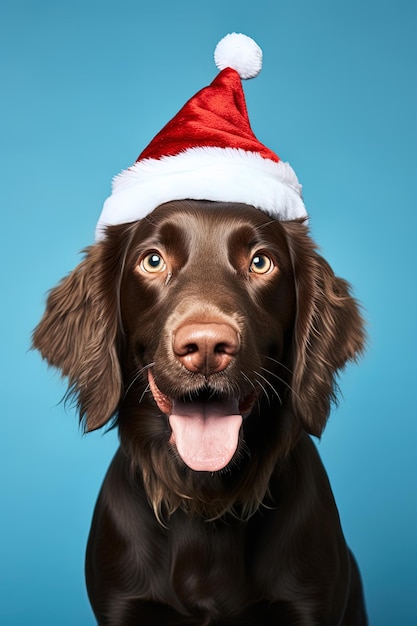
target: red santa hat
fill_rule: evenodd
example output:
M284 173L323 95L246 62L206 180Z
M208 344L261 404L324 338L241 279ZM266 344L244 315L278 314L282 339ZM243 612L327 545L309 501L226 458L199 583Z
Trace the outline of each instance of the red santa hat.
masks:
M216 47L214 56L216 65L220 72L210 85L196 93L155 137L140 155L135 164L114 178L111 195L106 200L97 225L96 239L100 241L105 235L106 226L136 221L144 217L160 204L173 200L186 199L237 202L252 205L281 220L288 220L307 216L302 197L301 188L294 170L271 150L258 141L250 126L241 80L256 77L262 66L262 51L252 39L242 34L232 33L223 38Z

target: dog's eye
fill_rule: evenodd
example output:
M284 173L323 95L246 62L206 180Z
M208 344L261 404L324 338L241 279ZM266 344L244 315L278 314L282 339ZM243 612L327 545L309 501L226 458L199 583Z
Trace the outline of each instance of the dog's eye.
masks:
M253 256L250 264L249 271L253 273L260 274L265 274L271 272L274 267L274 264L270 257L263 253L258 253Z
M159 253L155 252L150 252L140 260L140 269L145 272L150 273L156 273L165 271L166 268L166 264L163 258Z

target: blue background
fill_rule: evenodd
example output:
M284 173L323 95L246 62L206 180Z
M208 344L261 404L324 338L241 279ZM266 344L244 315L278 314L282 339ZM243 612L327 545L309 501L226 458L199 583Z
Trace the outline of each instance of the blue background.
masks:
M87 0L55 1L2 0L0 12L1 113L2 337L1 413L0 622L8 626L89 626L94 624L84 588L83 569L84 548L96 495L117 442L115 433L80 436L74 412L58 404L66 387L29 348L31 331L42 314L45 293L80 261L78 251L93 241L93 230L113 175L131 164L149 141L188 98L217 75L212 56L217 41L229 31L251 34L264 50L264 65L261 76L244 84L251 122L257 137L291 163L302 182L313 235L337 273L352 282L365 311L370 339L366 358L357 366L350 366L340 381L344 398L333 413L319 448L331 479L347 538L361 564L371 621L374 626L417 625L416 405L416 223L417 4L412 0L375 0L209 1L181 0L162 2Z

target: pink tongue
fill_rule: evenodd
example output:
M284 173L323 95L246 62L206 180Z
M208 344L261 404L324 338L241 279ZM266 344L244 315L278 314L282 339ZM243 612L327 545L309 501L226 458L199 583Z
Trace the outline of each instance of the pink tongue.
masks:
M239 433L242 422L242 416L238 414L238 401L232 399L224 401L203 403L194 402L189 403L174 401L172 411L169 420L173 433L170 442L175 444L179 454L185 464L193 470L213 472L224 468L231 460L237 448Z

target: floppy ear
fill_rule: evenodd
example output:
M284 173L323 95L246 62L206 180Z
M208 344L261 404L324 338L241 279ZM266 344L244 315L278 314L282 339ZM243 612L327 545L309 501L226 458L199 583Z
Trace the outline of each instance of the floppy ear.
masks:
M116 411L122 392L122 379L118 351L118 282L121 270L120 254L111 254L110 243L106 240L87 249L85 258L72 273L50 292L44 315L33 334L33 347L39 350L49 364L61 370L63 376L68 378L68 396L74 397L78 406L80 419L83 423L85 431L91 431L104 425Z
M336 402L337 372L350 360L356 360L364 348L365 340L364 324L356 300L351 296L349 284L344 280L335 276L330 266L318 253L305 225L300 221L284 223L293 266L297 303L297 313L293 340L292 385L292 405L304 428L311 434L320 436L325 426L332 402Z

